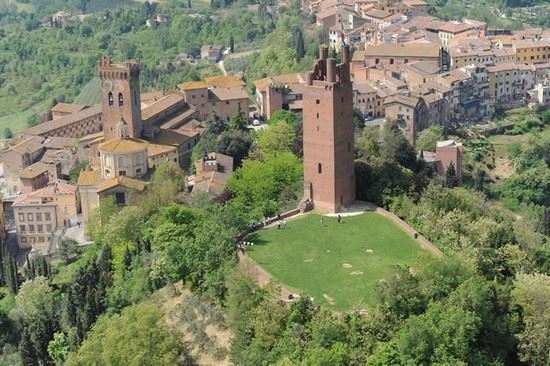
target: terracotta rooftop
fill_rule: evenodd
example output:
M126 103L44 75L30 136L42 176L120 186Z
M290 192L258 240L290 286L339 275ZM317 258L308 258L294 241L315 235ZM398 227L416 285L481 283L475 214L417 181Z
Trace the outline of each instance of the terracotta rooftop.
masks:
M440 47L432 43L420 44L398 44L384 43L379 45L368 47L365 51L365 57L384 56L389 56L404 57L408 56L413 57L438 58L440 53Z
M441 31L456 34L464 32L473 29L477 27L477 25L460 22L452 21L448 21L440 26L439 29Z
M58 103L53 107L51 109L52 112L65 113L75 113L80 111L86 108L86 106L76 104L66 103Z
M146 183L143 181L136 179L124 176L117 177L102 181L97 185L97 192L100 193L109 190L118 186L122 186L133 190L142 191L145 189Z
M77 138L57 137L52 136L47 138L43 141L44 146L48 149L63 149L69 147L76 146L77 142Z
M421 6L428 5L426 1L422 0L403 0L403 2L405 5L412 6Z
M50 166L41 162L37 162L28 166L21 171L20 170L19 176L20 178L25 179L32 179L41 175L49 170Z
M176 146L180 146L189 140L191 137L187 135L177 132L177 130L167 129L160 129L160 131L156 134L155 138L151 140L151 143L165 145Z
M284 74L265 78L254 81L254 84L260 92L265 92L270 85L273 84L291 85L292 84L300 84L304 83L305 79L303 74L299 73L290 73L288 74ZM355 53L360 52L359 50Z
M370 17L378 19L383 19L388 17L392 14L388 12L383 10L374 9L365 13L366 18L367 17Z
M55 201L51 200L44 201L40 198L52 198L56 195L73 195L76 193L77 187L69 184L65 181L61 180L56 180L51 182L45 187L41 189L18 196L14 201L13 206L38 205L55 205Z
M414 108L416 107L419 101L419 98L415 97L407 96L402 94L398 94L388 98L384 103L385 104L389 104L396 103L405 105Z
M177 93L171 93L161 98L155 102L151 104L142 110L142 120L146 121L154 117L158 114L163 112L172 107L176 105L185 103L184 98Z
M154 144L150 143L148 146L147 151L149 157L153 157L161 154L168 153L176 151L176 147L168 145Z
M225 76L218 76L205 78L205 82L210 86L230 88L231 87L239 87L244 86L247 84L245 82L238 78L233 76L227 75L223 75Z
M189 82L182 83L177 85L178 89L183 90L208 89L208 84L203 81L191 81Z
M24 135L26 136L21 138L17 137L12 140L14 143L13 145L9 145L4 151L13 151L19 153L19 154L32 153L36 152L44 148L43 142L45 138L38 136L32 136Z
M115 138L100 145L99 147L100 151L108 152L113 153L132 153L141 151L145 151L148 143L144 140L132 138Z
M79 176L77 185L80 186L96 186L100 181L100 172L93 170L87 170L85 171L81 171Z
M546 41L542 41L524 40L518 40L513 42L513 47L516 49L537 48L548 47L550 47L550 42Z
M102 114L102 109L101 105L97 105L92 107L84 109L81 111L67 115L57 119L42 123L36 126L29 129L25 130L25 133L35 135L41 135L49 132L53 130L66 127L74 123L87 118L98 116Z
M245 87L240 87L226 88L219 87L215 88L209 89L209 97L214 97L213 99L221 100L248 99L248 94L244 88Z

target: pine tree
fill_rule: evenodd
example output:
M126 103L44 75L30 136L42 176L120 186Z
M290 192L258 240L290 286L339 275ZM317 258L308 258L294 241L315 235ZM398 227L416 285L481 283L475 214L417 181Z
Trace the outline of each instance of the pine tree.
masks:
M456 175L456 171L453 162L450 162L447 168L446 177L446 186L450 188L453 188L458 186L458 180Z

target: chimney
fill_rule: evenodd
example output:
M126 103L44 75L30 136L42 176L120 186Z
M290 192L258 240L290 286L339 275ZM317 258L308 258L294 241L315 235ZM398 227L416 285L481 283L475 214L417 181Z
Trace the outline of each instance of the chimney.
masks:
M328 47L324 44L320 46L320 59L322 60L326 60L328 57Z
M349 65L351 60L350 59L350 51L349 46L345 45L347 46L342 47L342 63L345 64Z
M326 81L332 83L336 82L336 60L331 58L330 57L327 61L326 67L327 73L327 77Z

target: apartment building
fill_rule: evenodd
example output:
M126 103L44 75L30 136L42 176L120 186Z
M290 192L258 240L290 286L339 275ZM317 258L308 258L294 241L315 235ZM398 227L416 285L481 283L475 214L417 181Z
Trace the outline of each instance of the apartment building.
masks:
M80 209L76 193L77 187L60 180L57 180L50 183L44 188L17 197L12 205L14 213L19 248L31 248L44 254L48 254L55 251L55 243L52 242L55 231L61 228L76 224L77 220L77 216Z

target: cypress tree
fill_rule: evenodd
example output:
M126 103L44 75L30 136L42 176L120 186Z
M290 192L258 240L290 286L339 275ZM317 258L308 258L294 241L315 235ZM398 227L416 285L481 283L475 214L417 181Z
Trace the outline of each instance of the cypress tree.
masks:
M450 188L454 188L454 187L458 186L458 180L456 176L456 171L453 162L450 162L450 163L447 169L446 176L446 186Z
M232 53L234 53L234 38L232 34L230 37L229 44L231 54Z
M297 61L299 61L304 57L305 53L305 49L303 35L300 29L298 27L296 34L296 55Z
M543 234L549 236L550 236L550 207L548 206L546 206L544 210L543 227Z

